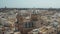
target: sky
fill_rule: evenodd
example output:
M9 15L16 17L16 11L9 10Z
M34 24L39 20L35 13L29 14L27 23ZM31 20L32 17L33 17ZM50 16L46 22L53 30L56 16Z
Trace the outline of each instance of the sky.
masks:
M0 0L0 8L4 8L6 6L8 8L51 8L49 7L56 8L60 8L60 0Z

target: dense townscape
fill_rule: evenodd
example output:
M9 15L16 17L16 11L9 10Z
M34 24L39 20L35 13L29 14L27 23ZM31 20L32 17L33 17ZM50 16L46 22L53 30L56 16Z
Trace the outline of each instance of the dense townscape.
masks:
M55 9L49 8L50 9L37 8L0 8L0 34L60 34L60 10L59 9Z

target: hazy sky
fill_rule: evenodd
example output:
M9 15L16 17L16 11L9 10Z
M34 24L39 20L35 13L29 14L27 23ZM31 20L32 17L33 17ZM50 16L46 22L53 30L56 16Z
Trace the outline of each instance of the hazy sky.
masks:
M7 7L12 8L34 8L32 7L39 8L50 8L48 7L56 8L60 8L60 0L0 0L0 8L7 6Z

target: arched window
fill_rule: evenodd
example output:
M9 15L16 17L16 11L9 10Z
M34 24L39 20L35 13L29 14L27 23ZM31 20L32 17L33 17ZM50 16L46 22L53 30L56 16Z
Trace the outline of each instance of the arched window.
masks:
M34 22L27 22L24 24L24 28L30 28L34 27Z

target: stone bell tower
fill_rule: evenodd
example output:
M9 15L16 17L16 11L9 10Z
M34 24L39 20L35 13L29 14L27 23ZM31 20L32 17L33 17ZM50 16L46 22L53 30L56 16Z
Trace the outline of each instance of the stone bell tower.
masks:
M22 12L18 13L16 17L17 19L17 27L18 29L22 34L23 30L23 23L24 19L22 14L20 13Z
M31 21L37 21L38 19L38 11L34 8L31 15Z

